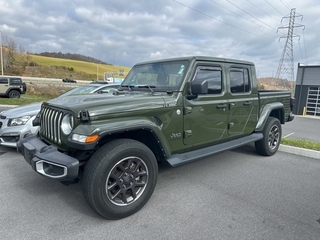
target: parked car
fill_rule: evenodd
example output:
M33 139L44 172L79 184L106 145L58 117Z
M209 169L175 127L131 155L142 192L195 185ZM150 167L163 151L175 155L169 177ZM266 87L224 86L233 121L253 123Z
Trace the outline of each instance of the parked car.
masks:
M38 133L38 127L33 127L32 122L37 114L40 110L42 102L19 106L15 108L3 111L0 114L0 146L15 147L18 140L23 138L30 134ZM119 88L120 84L96 84L90 84L84 85L74 88L58 97L59 98L71 95L85 94L100 93L112 93Z
M66 78L61 80L64 82L71 83L77 83L77 81L73 79L69 78Z
M23 82L21 78L13 77L0 77L0 97L19 98L21 94L25 94L27 89L26 83Z

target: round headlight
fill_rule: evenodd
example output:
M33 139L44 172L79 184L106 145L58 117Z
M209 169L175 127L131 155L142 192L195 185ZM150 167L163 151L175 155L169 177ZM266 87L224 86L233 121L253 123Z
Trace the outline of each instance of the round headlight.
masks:
M63 118L61 124L61 128L62 132L66 135L70 134L73 128L74 124L74 120L72 115L70 114L66 114Z

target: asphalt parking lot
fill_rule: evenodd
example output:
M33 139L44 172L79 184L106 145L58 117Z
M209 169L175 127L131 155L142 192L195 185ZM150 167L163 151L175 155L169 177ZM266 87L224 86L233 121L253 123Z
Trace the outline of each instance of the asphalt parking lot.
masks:
M320 141L320 117L304 116L298 116L300 115L296 116L292 122L289 122L284 125L282 125L282 131L283 129L282 135L283 137L301 139L306 139L312 141Z
M134 215L118 221L108 221L96 215L86 203L82 194L81 183L69 186L44 178L33 171L20 154L11 148L0 147L0 222L0 233L1 239L146 239L320 239L320 207L319 203L320 191L320 159L306 157L280 151L271 157L263 157L256 154L252 144L238 149L218 154L213 157L175 168L161 165L156 190L147 205L140 211ZM283 126L283 136L318 141L320 133L319 123L320 119L296 116L294 121Z
M108 221L95 214L86 203L82 195L81 184L65 186L60 183L42 177L35 173L14 149L0 147L0 189L1 193L0 220L0 239L149 239L320 239L320 207L319 203L320 189L320 160L279 152L271 157L263 157L256 154L252 144L232 151L228 151L200 161L174 168L160 165L157 187L151 199L143 209L134 215L118 221Z

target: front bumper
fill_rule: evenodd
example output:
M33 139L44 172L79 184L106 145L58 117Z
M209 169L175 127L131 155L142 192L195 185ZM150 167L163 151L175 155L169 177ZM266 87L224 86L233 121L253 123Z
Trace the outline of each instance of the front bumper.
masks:
M78 177L79 169L79 162L77 159L60 152L59 152L57 148L46 144L39 139L36 135L32 135L28 137L17 142L17 148L18 152L22 154L27 162L30 164L33 170L46 177L60 181L68 181L76 179Z
M38 131L39 127L33 127L29 121L26 125L11 126L7 126L8 122L8 119L1 119L0 121L1 125L0 130L0 146L12 147L16 148L17 144L17 142L21 139L22 139L31 134L36 134Z

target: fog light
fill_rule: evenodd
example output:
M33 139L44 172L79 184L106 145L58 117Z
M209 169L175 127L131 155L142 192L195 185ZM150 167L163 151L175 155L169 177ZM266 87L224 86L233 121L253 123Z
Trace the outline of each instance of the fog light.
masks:
M41 160L41 161L36 162L36 171L39 173L48 177L55 178L59 178L63 177L67 175L67 169L65 166L52 163Z
M64 174L64 169L61 167L57 166L44 162L43 165L43 170L47 175L56 176L60 176Z

